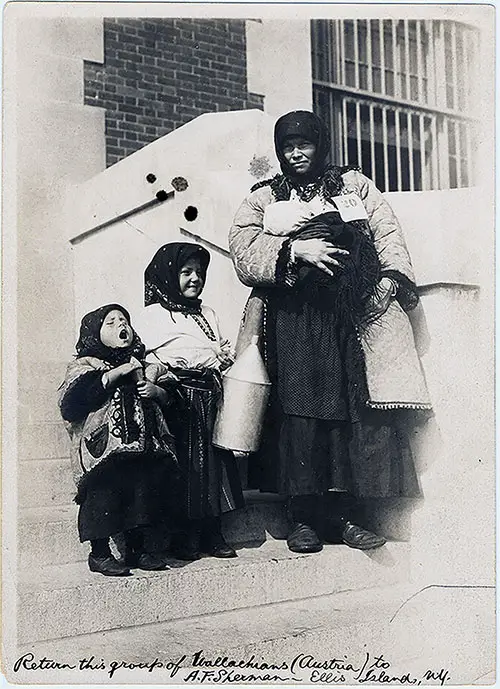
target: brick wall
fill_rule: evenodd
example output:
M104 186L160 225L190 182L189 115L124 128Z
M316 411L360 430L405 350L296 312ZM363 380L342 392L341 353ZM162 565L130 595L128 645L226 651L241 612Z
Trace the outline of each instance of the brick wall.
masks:
M106 156L107 167L202 113L263 107L263 97L247 92L245 20L230 19L104 19L104 64L84 62L85 104L106 108Z

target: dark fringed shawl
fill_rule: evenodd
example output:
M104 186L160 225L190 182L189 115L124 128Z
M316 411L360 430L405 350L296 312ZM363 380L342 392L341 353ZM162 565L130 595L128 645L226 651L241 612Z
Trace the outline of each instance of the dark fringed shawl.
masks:
M270 186L271 190L276 201L284 201L289 200L292 190L296 191L300 199L306 201L310 200L320 192L327 201L340 194L343 188L343 183L342 176L349 171L361 169L357 166L349 165L344 167L334 166L327 166L323 174L310 183L301 185L298 178L288 177L282 174L277 174L272 178L264 180L255 184L251 189L252 192L265 186Z
M334 276L330 276L318 268L305 264L298 266L297 279L293 289L298 299L304 298L322 311L326 310L332 314L332 324L339 327L339 346L344 362L349 402L354 413L367 403L368 393L366 378L365 361L359 335L372 319L371 302L380 278L380 263L372 238L355 223L344 223L340 218L338 213L331 212L317 216L306 223L294 234L293 239L302 239L323 238L337 247L349 250L349 255L336 255L341 267L333 268Z
M327 299L333 310L344 323L348 321L357 329L363 328L372 318L370 303L380 278L380 262L372 239L354 223L346 223L341 220L338 213L328 212L313 218L302 226L291 238L303 240L317 238L325 239L336 247L347 250L349 254L338 254L334 257L342 266L338 268L331 268L335 274L333 278L320 269L308 264L302 263L298 266L296 286L301 289L307 289L312 297L319 296L322 300Z

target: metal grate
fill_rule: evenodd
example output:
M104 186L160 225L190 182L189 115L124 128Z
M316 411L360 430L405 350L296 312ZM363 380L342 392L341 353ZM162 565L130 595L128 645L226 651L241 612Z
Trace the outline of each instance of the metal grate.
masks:
M313 91L315 111L330 124L332 135L332 159L338 164L357 164L383 190L421 190L469 186L473 180L473 142L474 112L473 67L477 50L478 33L473 27L449 21L409 20L312 20Z

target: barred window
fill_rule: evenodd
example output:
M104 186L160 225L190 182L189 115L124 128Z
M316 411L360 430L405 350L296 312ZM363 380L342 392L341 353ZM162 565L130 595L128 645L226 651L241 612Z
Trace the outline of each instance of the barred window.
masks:
M465 24L450 21L408 20L312 20L313 95L315 111L329 124L332 135L332 160L338 164L357 164L383 191L440 189L470 186L473 182L474 68L478 37L477 30Z

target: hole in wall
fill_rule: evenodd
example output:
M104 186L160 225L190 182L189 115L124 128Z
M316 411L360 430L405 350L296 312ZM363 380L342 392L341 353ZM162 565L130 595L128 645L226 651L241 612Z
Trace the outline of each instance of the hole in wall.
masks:
M198 216L198 209L194 206L189 206L185 209L184 214L184 216L187 221L191 222L195 220Z

